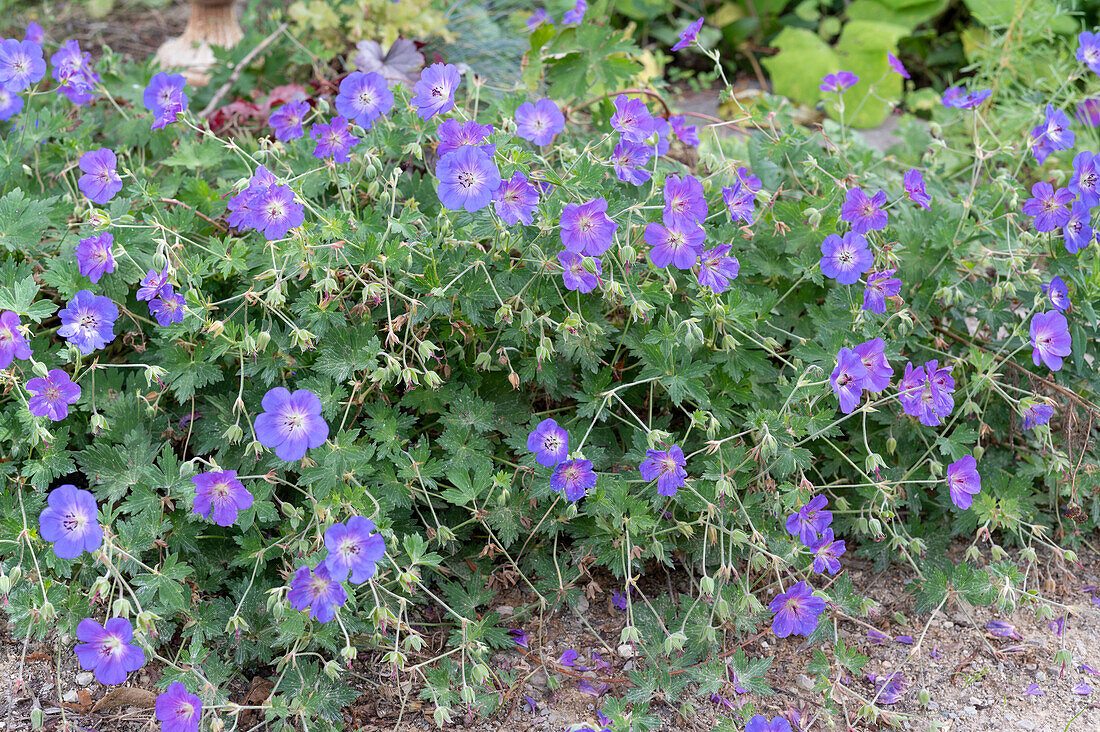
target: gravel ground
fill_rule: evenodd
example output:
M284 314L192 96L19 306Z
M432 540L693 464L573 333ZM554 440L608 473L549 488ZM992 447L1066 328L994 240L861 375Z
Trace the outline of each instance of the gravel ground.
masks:
M1040 578L1045 598L1060 603L1058 614L1067 617L1061 637L1030 607L1002 617L994 609L949 603L933 614L915 614L912 597L900 591L914 578L901 566L876 575L856 558L845 562L856 592L878 602L875 612L861 619L837 619L841 640L870 658L864 671L882 676L901 671L908 685L898 702L882 707L894 715L894 728L904 730L1089 732L1100 729L1100 677L1088 669L1100 669L1100 611L1100 556L1083 553L1081 564L1071 567L1048 561ZM577 607L513 624L527 631L531 648L494 654L495 669L516 672L520 680L505 696L503 711L491 720L457 719L450 729L466 732L558 732L578 724L596 725L596 711L608 695L621 696L629 690L626 674L633 666L630 649L617 647L626 616L610 603L608 578L596 578L589 595ZM71 638L25 643L5 630L0 636L0 687L9 692L0 699L0 730L30 730L32 710L42 709L46 730L64 729L64 719L86 729L127 732L155 728L151 706L160 672L154 664L131 676L127 685L109 691L77 666ZM749 658L776 657L766 681L777 693L766 697L723 689L733 710L696 696L696 711L689 720L679 716L676 705L655 702L651 708L667 730L708 730L723 719L736 718L737 707L747 701L771 716L799 709L806 730L829 729L817 715L830 689L816 688L806 669L813 652L797 639L779 640L766 631L743 646ZM377 657L364 648L354 674L361 696L344 711L348 730L433 730L431 705L418 701L416 685L398 684L375 665ZM238 703L262 703L271 685L259 677L232 690L231 698ZM501 593L493 608L504 617L520 613L529 599L516 589ZM556 661L566 649L577 650L584 666L595 666L593 651L612 665L597 672L561 667ZM851 731L890 729L855 718L860 702L852 696L835 695L849 716ZM986 625L994 620L1010 623L1020 638L993 636ZM861 678L849 680L848 688L868 699L875 694L872 684ZM688 579L674 574L659 582L676 592L688 591ZM1054 655L1061 647L1072 652L1073 662L1063 669L1055 666ZM582 680L599 687L602 679L611 683L600 697L581 691ZM927 706L920 705L918 692L923 689L931 696ZM1043 695L1024 693L1034 682ZM551 675L563 682L552 691Z

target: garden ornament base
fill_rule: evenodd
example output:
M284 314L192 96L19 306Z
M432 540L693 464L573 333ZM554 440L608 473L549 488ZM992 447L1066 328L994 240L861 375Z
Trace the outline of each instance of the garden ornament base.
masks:
M180 71L191 86L202 86L209 82L209 71L216 59L211 47L216 46L227 48L235 46L243 37L243 32L235 17L233 0L192 0L188 25L182 35L168 40L159 49L155 58L156 64L165 69Z

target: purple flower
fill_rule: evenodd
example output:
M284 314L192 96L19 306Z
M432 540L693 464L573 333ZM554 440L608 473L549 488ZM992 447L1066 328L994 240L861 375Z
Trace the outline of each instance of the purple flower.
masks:
M842 236L834 234L828 236L821 245L822 256L820 262L821 272L827 277L834 279L840 284L849 285L858 282L861 274L871 269L874 258L864 237L857 233L849 231Z
M851 224L851 228L854 233L863 235L869 232L884 229L888 222L888 213L882 208L886 205L887 199L885 192L881 190L869 199L861 188L857 187L848 191L845 202L841 208L841 219Z
M36 21L31 21L26 25L24 40L40 45L44 42L45 36L44 30Z
M769 721L767 718L761 715L754 715L748 722L745 728L745 732L792 732L792 728L790 722L786 719L782 717L777 717Z
M614 150L612 156L612 161L617 178L621 181L640 186L650 179L651 172L644 167L653 156L652 148L642 143L637 143L622 139Z
M628 608L628 592L626 591L621 592L616 590L612 594L612 601L613 605L621 610L626 611Z
M1079 45L1076 52L1076 59L1084 64L1095 73L1100 74L1100 34L1096 34L1085 31L1080 33L1078 36Z
M670 220L679 221L686 224L703 223L709 214L702 184L695 178L687 174L683 178L669 175L665 180L663 192L665 204L663 212L666 223Z
M834 92L841 93L855 85L859 81L859 77L853 73L848 71L839 71L839 72L827 74L822 80L818 88L824 92Z
M0 121L5 121L9 119L20 112L24 104L23 100L18 94L0 86Z
M785 527L789 534L796 536L804 546L809 547L813 545L830 525L832 520L832 513L825 509L828 502L827 497L820 495L813 498L797 511L786 519Z
M77 558L83 551L93 552L100 548L103 538L103 531L97 520L97 505L94 497L90 491L79 489L70 484L64 484L51 491L47 500L47 507L41 512L39 520L40 534L43 540L53 543L53 550L56 556L66 559Z
M947 471L947 481L951 501L959 508L965 510L971 508L973 497L981 491L981 478L976 467L976 461L973 456L967 455L962 458L950 464Z
M677 445L672 445L667 451L647 450L646 457L638 467L642 478L647 481L657 480L657 491L660 496L675 496L678 490L686 484L686 459L681 448Z
M1096 154L1088 151L1077 153L1073 160L1073 175L1068 185L1069 190L1078 196L1079 200L1090 208L1100 204L1100 170L1097 165Z
M314 158L321 160L331 157L335 163L345 163L349 161L351 150L362 140L352 135L348 128L348 120L342 116L336 116L328 123L315 123L310 130L310 135L317 143L312 153Z
M111 149L101 148L95 151L84 153L79 160L79 167L85 173L78 180L79 190L92 202L101 205L110 201L123 187L122 180L116 171L117 159L115 154Z
M598 285L598 279L602 274L601 260L597 257L592 258L595 268L595 273L589 272L584 266L584 256L568 251L563 251L558 254L558 260L563 269L563 283L567 289L585 294L591 292Z
M529 434L527 440L527 449L536 454L536 460L541 466L552 467L566 460L568 453L568 433L558 425L554 419L549 418L542 421Z
M186 80L181 74L170 74L162 72L155 74L143 93L143 101L147 110L153 112L155 119L151 129L160 129L176 121L180 113L187 109L189 99L184 91Z
M0 369L7 369L15 359L25 360L31 358L32 352L20 329L21 325L18 314L12 311L3 311L0 315Z
M579 656L578 652L572 649L566 649L559 658L557 662L561 665L571 667L577 667L575 662Z
M84 670L94 670L96 680L103 685L121 684L125 681L128 672L140 669L145 663L145 654L141 648L131 644L133 637L133 627L128 619L116 617L107 620L103 626L90 618L83 619L77 626L77 637L82 643L76 645L74 649L80 665Z
M1078 105L1076 112L1076 116L1083 124L1093 127L1100 127L1100 97L1086 100Z
M845 540L834 540L834 533L831 528L827 528L822 531L819 539L808 547L814 553L813 568L814 572L835 574L842 568L838 557L845 553L846 549Z
M469 146L464 146L454 151L442 156L436 165L436 175L439 180L437 194L441 203L445 208L453 210L465 209L470 212L478 211L489 204L494 194L501 185L501 177L497 167L483 150Z
M649 258L656 267L667 267L670 263L682 270L687 270L693 267L704 249L705 231L698 223L688 223L681 220L665 218L668 225L653 222L646 225L644 232L645 242L650 245Z
M1033 362L1037 367L1042 362L1053 371L1061 370L1063 358L1070 356L1072 343L1068 328L1068 323L1064 315L1059 312L1034 313L1030 325L1031 344L1033 348Z
M254 500L252 495L237 478L237 473L233 469L224 471L213 471L191 477L191 481L195 487L193 513L213 520L215 524L225 527L233 525L237 519L239 511L246 510L252 506Z
M899 395L906 413L918 417L923 425L937 426L953 411L954 401L951 394L954 390L954 381L950 374L950 368L939 368L936 359L927 363L917 371L911 371L911 364L907 365L906 372L901 385Z
M700 259L700 269L698 275L698 281L701 287L707 287L717 294L721 294L728 289L730 282L738 276L739 270L739 263L736 257L728 254L730 245L720 245L714 248L704 251Z
M600 682L596 685L593 685L588 679L582 679L577 681L577 690L582 693L597 697L603 694L609 688L607 684Z
M846 414L850 414L859 405L863 392L863 385L869 374L859 353L846 347L838 352L836 365L830 377L830 382L839 402L841 411Z
M646 141L656 130L653 118L644 101L619 94L614 101L615 111L610 120L612 128L622 134L623 138L632 142L641 143Z
M700 17L694 22L688 25L679 35L680 39L670 50L674 52L682 49L690 45L695 42L696 38L704 23L704 18Z
M1070 128L1070 120L1061 110L1057 110L1051 105L1046 106L1044 122L1031 130L1031 136L1033 143L1032 153L1041 166L1052 152L1072 148L1075 140L1075 135Z
M534 103L526 101L515 110L516 134L522 139L530 141L539 146L549 145L557 134L564 130L565 120L563 114L555 103L548 99L541 99Z
M912 645L914 642L914 638L910 636L903 635L899 635L894 638L895 642L902 644L908 645Z
M1045 695L1045 692L1041 689L1037 683L1032 683L1027 687L1023 693L1026 695Z
M303 126L303 121L310 110L310 104L305 101L284 103L271 113L268 120L275 132L276 139L285 142L291 141L303 137L304 133Z
M1023 410L1023 429L1027 430L1042 425L1046 425L1050 420L1054 412L1054 408L1050 405L1034 403L1026 406Z
M696 126L687 124L686 115L674 115L669 118L669 122L673 132L680 141L689 146L696 147L700 144Z
M1063 636L1066 622L1066 616L1064 615L1056 619L1049 622L1048 626L1051 632L1060 638Z
M1087 684L1081 681L1072 688L1073 693L1077 695L1083 695L1083 696L1091 694L1091 687Z
M910 79L911 77L902 62L895 56L891 53L887 51L887 58L888 64L893 71L906 79Z
M281 460L292 462L302 459L308 450L323 445L329 434L329 427L321 414L322 408L319 397L309 390L301 389L291 392L283 387L276 387L269 390L262 399L263 412L255 419L255 428L258 441L266 447L274 448L276 454Z
M540 199L538 189L530 183L523 173L516 171L510 180L503 180L493 197L494 208L497 214L506 224L511 225L521 222L526 225L531 225Z
M1094 234L1091 224L1092 214L1089 206L1080 200L1075 200L1072 204L1068 218L1062 230L1065 249L1071 254L1075 254L1089 246Z
M732 220L751 225L754 221L755 213L754 209L755 199L755 193L739 181L732 187L723 187L721 193Z
M63 95L80 107L94 98L95 85L101 81L100 76L93 70L90 53L81 51L77 40L68 40L63 43L58 51L50 58L53 66L52 76L58 83L56 91L59 95Z
M384 555L386 547L384 539L376 530L375 524L370 520L361 516L353 516L345 523L337 523L325 530L324 541L328 554L324 563L334 581L341 582L347 580L356 585L364 583L376 573L377 565Z
M930 210L931 197L926 193L924 180L922 172L916 169L911 169L903 175L903 186L908 198L922 208L926 210Z
M605 198L601 197L579 204L571 203L564 206L560 219L561 240L566 249L573 253L595 256L602 254L610 248L619 225L608 217L606 213L608 204Z
M42 79L46 70L46 64L43 58L41 46L28 40L4 39L0 42L0 85L12 92L19 92Z
M550 487L557 492L564 491L567 500L576 501L585 496L589 490L595 487L597 480L597 476L593 470L591 461L580 459L576 459L559 463L555 468L550 479Z
M893 374L893 370L884 354L885 341L880 337L856 346L854 352L858 355L866 370L867 374L861 384L861 388L876 394L883 391L889 384Z
M486 142L494 130L493 125L480 125L471 120L461 122L456 119L450 118L440 123L437 129L439 141L435 152L440 156L466 145L477 147L490 156L495 152L495 146Z
M550 22L547 11L543 8L537 8L527 20L526 23L528 30L533 30L545 22Z
M583 21L587 8L587 4L586 0L576 0L574 7L563 14L563 24L579 24Z
M160 732L198 732L202 711L202 703L200 698L196 695L188 693L183 683L179 682L172 682L168 687L166 691L157 696L155 703L155 716L162 723Z
M109 297L95 295L87 290L80 290L58 314L62 324L57 333L78 348L82 354L87 355L100 348L104 347L116 337L112 327L120 314L117 307Z
M93 283L98 283L104 274L114 272L116 263L113 256L112 249L114 241L111 232L104 232L96 236L80 239L75 249L75 255L80 275L87 277Z
M304 222L304 207L295 201L293 190L286 185L270 185L255 192L249 203L252 227L262 232L269 242L285 238L289 232Z
M900 671L882 677L870 673L867 677L875 689L875 698L878 703L886 705L894 704L900 701L907 687L907 683Z
M354 71L347 75L340 84L339 91L335 99L335 108L339 115L354 122L365 130L371 129L374 121L393 110L394 98L383 75L377 72Z
M1100 671L1093 668L1087 664L1082 663L1080 669L1082 672L1087 673L1093 675L1100 675Z
M987 623L986 628L990 634L999 637L1004 637L1020 641L1022 637L1012 624L1006 622L993 620Z
M1068 289L1063 280L1059 277L1053 277L1050 283L1042 286L1042 291L1049 301L1057 310L1062 311L1067 310L1072 304L1068 295Z
M513 637L515 645L524 648L528 648L529 646L528 636L522 629L512 629L508 631Z
M802 580L792 586L787 592L777 595L769 605L769 610L775 614L772 625L772 630L777 637L785 638L793 634L797 635L808 636L817 628L819 617L827 605L824 600L813 595L810 586Z
M308 608L311 617L322 623L329 623L335 616L336 608L341 607L346 603L347 594L340 582L333 580L325 563L321 563L312 572L308 566L301 566L296 570L286 599L294 609L304 613Z
M901 288L901 280L892 276L896 273L896 269L889 269L881 272L872 272L868 274L863 299L862 309L879 314L884 314L886 310L886 298L898 296Z
M26 384L26 388L32 395L28 402L29 411L33 415L41 417L46 416L52 421L60 421L66 418L68 414L68 405L75 403L81 395L81 388L73 382L65 371L58 369L54 369L49 371L46 377L37 377L29 380Z
M968 91L964 85L959 85L948 88L943 94L942 102L946 107L966 110L973 109L989 98L992 94L992 90Z
M869 641L876 644L880 644L884 642L888 639L887 635L875 629L872 628L867 630L867 636Z
M420 118L427 119L437 114L443 114L454 108L454 94L461 81L457 66L436 62L423 71L419 80L413 87L414 95L411 102Z
M1034 225L1037 231L1044 232L1049 232L1066 225L1070 218L1070 213L1067 207L1074 198L1074 194L1067 188L1060 188L1056 191L1051 184L1045 181L1041 181L1034 184L1031 190L1032 196L1024 202L1022 209L1024 214L1035 217Z
M174 292L170 292L150 302L150 312L155 318L161 327L167 327L176 323L182 322L185 312L185 299L183 295Z
M142 301L150 301L155 298L172 292L172 287L167 282L168 276L167 267L159 273L154 270L150 269L141 282L136 295L137 300Z

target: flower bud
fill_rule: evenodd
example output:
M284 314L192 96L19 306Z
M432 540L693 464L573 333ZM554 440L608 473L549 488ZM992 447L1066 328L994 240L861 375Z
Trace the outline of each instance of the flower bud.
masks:
M40 377L45 378L48 376L48 370L47 366L43 363L38 361L32 361L32 369L35 374Z
M120 597L115 600L112 605L112 612L115 617L129 617L132 609L132 605L126 598Z
M435 709L433 713L433 720L438 728L442 728L450 723L452 719L452 713L449 707L440 706Z
M98 434L107 429L108 425L104 416L98 412L94 412L91 417L90 425L94 434Z

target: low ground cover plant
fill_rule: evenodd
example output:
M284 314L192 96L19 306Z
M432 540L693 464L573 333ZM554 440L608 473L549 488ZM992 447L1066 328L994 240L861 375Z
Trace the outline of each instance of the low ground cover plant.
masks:
M767 660L720 653L748 633L803 637L818 649L811 669L822 695L817 720L856 715L888 722L909 681L862 676L863 657L837 641L837 626L869 611L842 569L849 555L910 565L921 611L963 602L1029 607L1051 620L1067 611L1039 595L1032 564L1041 552L1069 559L1100 516L1094 448L1098 267L1091 217L1100 195L1095 155L1079 142L1093 135L1100 41L1084 31L1062 84L1042 102L1029 135L1003 136L996 121L997 91L975 78L946 89L929 125L908 119L888 156L845 126L855 74L839 68L819 82L836 118L812 129L796 123L790 102L766 95L731 122L672 112L661 93L626 86L636 71L631 40L588 22L583 1L561 18L531 17L526 89L503 91L445 61L427 64L413 84L357 67L313 87L285 87L258 134L215 132L180 75L121 66L35 27L0 43L3 178L0 184L0 352L4 491L0 492L0 586L16 637L69 636L79 665L110 686L153 664L160 670L155 716L166 731L237 728L251 712L280 729L341 729L353 660L371 653L396 683L430 703L437 724L495 713L522 677L490 663L493 650L538 646L524 625L546 609L609 593L628 621L615 645L635 660L627 696L603 701L599 720L607 729L652 729L654 697L689 714L696 704L724 704L730 729L786 730L791 721L754 714L752 694L767 694ZM229 700L230 680L257 671L273 677L273 694L260 706ZM645 589L645 571L663 565L687 573L693 592L679 596ZM519 586L531 602L505 621L490 608L497 589ZM954 536L973 540L967 563L947 564L942 550ZM594 59L579 95L564 80L581 52ZM428 646L426 627L449 628L443 647ZM548 662L551 669L577 665L576 652ZM702 24L690 25L680 43L691 47ZM892 55L888 74L909 75Z

